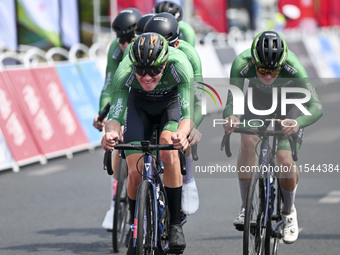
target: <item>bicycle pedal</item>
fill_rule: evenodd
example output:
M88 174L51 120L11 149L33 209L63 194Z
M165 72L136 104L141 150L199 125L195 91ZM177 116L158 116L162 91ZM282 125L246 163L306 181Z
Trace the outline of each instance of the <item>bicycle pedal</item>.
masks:
M244 231L244 224L238 224L234 225L236 230L240 231Z

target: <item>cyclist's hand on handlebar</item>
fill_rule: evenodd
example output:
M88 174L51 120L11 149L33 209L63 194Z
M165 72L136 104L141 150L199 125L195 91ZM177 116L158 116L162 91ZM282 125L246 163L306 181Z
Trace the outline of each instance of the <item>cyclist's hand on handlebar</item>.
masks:
M190 146L197 144L201 139L202 135L200 131L198 129L194 128L193 128L190 133L189 138Z
M98 121L98 119L99 115L95 116L95 117L93 121L93 126L100 131L102 131L105 124L107 120L107 118L106 118L102 121Z
M282 131L286 137L290 136L295 133L299 130L299 126L295 120L289 119L285 119L283 120L278 120L278 121L281 125L281 126Z
M118 140L119 134L115 131L111 131L109 132L105 132L105 133L102 138L101 144L103 149L113 151L114 149L114 144L115 146Z
M175 150L176 149L183 149L184 151L188 148L189 144L188 140L186 136L179 132L175 132L171 137L172 142L173 142Z
M232 133L236 127L238 127L239 124L237 124L241 122L240 121L236 116L232 115L230 116L225 119L226 123L222 125L227 133Z

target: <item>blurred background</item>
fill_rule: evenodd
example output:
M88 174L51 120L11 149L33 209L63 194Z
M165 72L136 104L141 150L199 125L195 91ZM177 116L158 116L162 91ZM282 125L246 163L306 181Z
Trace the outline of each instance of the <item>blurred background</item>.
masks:
M152 12L155 0L51 0L2 0L0 4L0 12L3 19L0 26L0 46L2 51L23 51L27 49L25 45L37 47L46 50L56 46L68 49L77 43L82 43L88 46L100 41L105 43L112 38L112 32L110 28L110 24L120 10L129 7L136 7L144 14ZM320 28L331 27L336 27L340 25L340 2L336 0L215 0L208 1L199 0L182 0L185 21L189 22L194 28L197 34L205 35L210 32L214 32L226 34L258 30L271 29L282 31L293 30L314 32Z

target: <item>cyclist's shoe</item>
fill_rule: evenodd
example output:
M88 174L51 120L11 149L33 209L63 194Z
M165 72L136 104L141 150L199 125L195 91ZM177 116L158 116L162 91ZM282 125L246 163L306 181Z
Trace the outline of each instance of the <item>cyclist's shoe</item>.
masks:
M131 234L132 234L132 231L130 227L126 235L125 240L125 244L126 248L128 248Z
M170 225L169 236L169 246L170 250L169 253L182 254L186 246L185 239L183 231L181 224L172 224L174 225Z
M236 217L233 223L233 224L237 230L242 231L243 231L244 226L245 212L245 208L241 208L239 215Z
M133 234L131 233L133 233L130 229L129 233L128 231L129 237L127 254L125 255L136 255L137 252L136 247L133 247Z
M114 208L112 207L111 206L110 210L107 211L103 222L102 225L103 228L110 232L112 232L113 228L113 220Z
M182 190L182 205L181 203L182 211L187 215L192 214L196 212L198 210L199 206L199 199L198 192L195 180L193 179L191 182L187 183L183 183Z
M288 215L282 214L283 224L283 242L287 244L290 244L295 242L298 238L299 231L298 228L297 213L296 208L293 212Z

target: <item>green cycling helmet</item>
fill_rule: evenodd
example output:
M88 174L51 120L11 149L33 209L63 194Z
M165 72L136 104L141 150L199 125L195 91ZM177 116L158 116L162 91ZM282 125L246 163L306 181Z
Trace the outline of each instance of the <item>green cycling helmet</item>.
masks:
M162 36L156 33L142 33L130 47L129 53L129 57L131 61L134 66L143 67L159 67L167 61L169 52L169 47L166 39Z
M251 48L251 54L252 58L256 65L264 68L271 69L275 69L281 67L286 60L288 56L288 48L286 42L282 36L278 33L273 31L265 31L258 34L253 41Z

